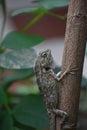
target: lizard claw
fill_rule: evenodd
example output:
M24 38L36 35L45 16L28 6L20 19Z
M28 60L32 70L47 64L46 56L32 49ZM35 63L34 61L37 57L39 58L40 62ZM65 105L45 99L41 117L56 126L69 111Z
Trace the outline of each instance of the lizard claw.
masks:
M73 130L71 129L76 128L76 125L74 124L70 125L66 125L60 127L62 127L62 130Z
M74 75L76 71L80 70L75 66L73 67L71 67L69 71L69 73Z
M63 79L65 75L69 74L73 74L74 75L76 71L80 70L76 67L77 66L71 67L71 65L69 65L66 70L62 73L60 70L60 72L56 74L58 82L59 81Z
M68 118L70 116L67 114L68 113L63 111L62 116L64 118Z

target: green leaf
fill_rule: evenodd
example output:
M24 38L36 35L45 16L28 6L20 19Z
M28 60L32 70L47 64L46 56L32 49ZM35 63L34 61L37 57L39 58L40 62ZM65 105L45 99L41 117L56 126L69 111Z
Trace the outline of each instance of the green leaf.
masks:
M87 44L86 46L86 57L87 55Z
M6 76L2 78L2 82L0 82L0 87L4 89L7 89L13 82L24 79L28 77L33 75L34 73L33 69L31 67L31 69L17 70L16 69L15 73L9 76Z
M16 129L19 130L37 130L35 128L28 126L26 126L16 121L15 122L15 126L20 129Z
M68 0L33 0L35 4L36 3L37 3L42 7L46 9L52 9L56 7L63 7L68 5Z
M0 108L0 123L2 119L4 114L4 113Z
M17 85L17 86L14 92L19 95L23 95L34 94L38 94L39 92L38 86L36 85L28 85L30 86L26 85L24 85L20 84L22 85Z
M11 116L7 111L4 115L3 119L2 117L2 122L0 126L0 130L13 130L13 120Z
M38 8L37 6L37 8L35 7L33 8L27 8L19 9L13 12L12 15L12 16L16 16L24 13L37 14L43 13L46 12L46 9L42 8Z
M9 33L8 33L4 40L2 42L2 46L5 48L16 49L20 49L29 48L39 44L45 40L44 38L38 35L31 35L20 32L11 32Z
M2 78L3 82L12 82L10 81L14 82L18 80L20 80L28 77L34 75L34 72L32 68L31 69L27 69L19 70L10 71L8 72L12 72L14 73L9 76L6 76Z
M79 110L82 112L86 113L87 111L87 96L86 89L82 91L81 90L80 99Z
M38 95L27 95L29 96L25 96L24 99L23 97L20 103L14 108L13 113L14 117L16 120L18 122L26 126L30 126L36 128L48 128L49 126L49 121L47 113L45 109L45 107L43 101L42 101L40 96Z
M2 68L13 69L23 69L30 68L34 67L35 60L37 56L36 55L36 54L35 50L31 48L32 49L28 49L16 50L12 50L5 52L1 54L0 55L0 65Z
M81 87L82 86L83 87L87 87L87 79L84 77L82 77Z
M6 94L2 88L0 86L0 104L5 105L9 102L7 102L7 98Z

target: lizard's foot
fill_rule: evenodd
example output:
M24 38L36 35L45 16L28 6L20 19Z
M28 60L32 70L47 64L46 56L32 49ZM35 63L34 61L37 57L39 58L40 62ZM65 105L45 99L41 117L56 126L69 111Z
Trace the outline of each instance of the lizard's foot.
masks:
M67 112L57 109L53 109L53 112L54 114L64 118L67 118L68 116Z
M69 73L72 74L76 74L74 73L80 69L76 67L78 66L73 66L72 68L71 64L67 69L67 74Z
M65 75L70 74L75 74L75 72L79 70L78 69L76 66L72 67L70 66L72 65L68 66L66 70L62 73L61 71L56 74L56 75L58 79L58 81L62 80L63 79Z
M61 126L62 130L71 130L77 126L75 124L69 125L64 125L62 124Z

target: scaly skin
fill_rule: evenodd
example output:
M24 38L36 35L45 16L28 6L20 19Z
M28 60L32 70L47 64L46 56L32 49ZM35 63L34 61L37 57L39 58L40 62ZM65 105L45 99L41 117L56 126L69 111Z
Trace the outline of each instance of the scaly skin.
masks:
M55 116L57 115L63 118L63 121L65 121L65 120L68 116L69 115L65 112L61 110L57 109L58 103L58 95L57 91L59 90L55 90L59 87L56 87L58 82L59 81L68 73L69 73L68 69L69 70L68 68L67 71L64 72L62 76L61 74L60 77L58 74L56 75L53 70L55 66L53 58L51 54L51 52L48 48L48 50L44 51L41 53L39 55L36 61L35 68L36 76L37 80L37 84L38 84L41 95L45 103L46 107L50 120L50 130L56 130L55 121ZM63 122L62 125L63 127Z

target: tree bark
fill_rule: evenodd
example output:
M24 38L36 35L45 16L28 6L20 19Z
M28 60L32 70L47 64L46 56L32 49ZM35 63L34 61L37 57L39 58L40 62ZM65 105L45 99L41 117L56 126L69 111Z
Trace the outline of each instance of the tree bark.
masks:
M65 41L63 57L62 64L62 72L64 72L67 68L67 67L71 65L71 71L72 69L72 68L76 68L79 70L75 71L74 70L74 74L69 74L60 82L59 93L59 104L58 109L66 111L69 115L69 117L66 123L67 125L71 125L73 124L77 125L78 114L79 102L80 90L82 74L82 71L84 59L85 49L87 37L87 0L70 0L69 3L68 13L66 29ZM60 121L61 123L62 119L58 117L56 121L57 126L56 130L61 130L60 125ZM72 128L72 130L76 130L76 128Z

